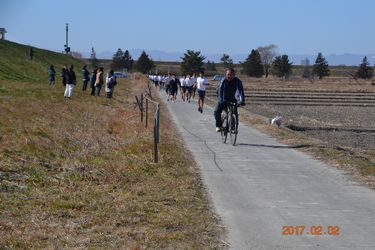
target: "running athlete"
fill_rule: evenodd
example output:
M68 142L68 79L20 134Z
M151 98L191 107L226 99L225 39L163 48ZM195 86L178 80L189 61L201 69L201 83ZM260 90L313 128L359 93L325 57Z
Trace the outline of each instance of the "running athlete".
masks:
M195 80L191 79L190 75L186 75L188 76L186 77L184 82L186 89L185 96L187 101L190 103L191 96L192 92L192 87L194 83L193 81Z
M192 99L195 100L195 96L197 88L196 82L197 78L195 73L194 73L191 78L192 84L193 84L192 87Z
M201 71L199 74L199 76L196 81L196 87L198 94L198 111L201 113L203 113L203 109L205 94L205 90L207 85L209 85L208 79L203 76L204 75L204 71Z
M171 80L169 82L170 87L169 88L169 93L171 101L174 102L176 101L176 97L178 92L178 87L180 84L180 82L178 78L176 78L175 74L172 74Z
M179 79L181 88L180 87L181 98L184 102L185 100L185 91L186 93L185 80L186 76L184 75Z

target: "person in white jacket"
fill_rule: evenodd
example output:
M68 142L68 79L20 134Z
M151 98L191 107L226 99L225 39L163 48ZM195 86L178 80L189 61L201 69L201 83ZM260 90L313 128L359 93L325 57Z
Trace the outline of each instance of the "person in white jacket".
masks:
M201 113L203 113L203 109L205 94L206 86L210 85L209 84L208 79L204 77L204 73L202 70L199 74L199 76L196 81L196 86L198 94L198 111Z
M114 87L117 84L116 80L116 76L114 75L114 71L111 69L107 74L106 78L106 82L105 89L107 96L107 98L112 98L113 95Z

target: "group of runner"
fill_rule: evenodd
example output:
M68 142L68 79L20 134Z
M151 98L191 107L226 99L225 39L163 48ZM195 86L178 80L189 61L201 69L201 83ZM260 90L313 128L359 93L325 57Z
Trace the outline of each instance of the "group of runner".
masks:
M175 102L179 90L181 97L182 101L190 103L192 99L195 99L196 92L198 92L198 111L203 114L203 109L205 94L205 90L209 83L208 78L204 77L204 73L202 70L197 78L195 74L182 75L179 79L174 73L163 76L161 75L149 75L149 78L159 90L165 89L167 96L167 101Z
M197 78L195 74L183 76L181 78L177 78L175 74L170 74L166 76L154 75L150 75L149 78L159 90L165 89L167 94L167 100L175 101L179 89L180 91L182 100L185 101L190 102L191 98L195 98L195 93L197 90L199 96L198 103L198 111L203 114L203 108L206 88L209 84L208 79L204 77L204 73L202 70ZM217 132L222 131L222 125L221 114L223 110L225 110L230 103L237 103L236 107L245 105L245 96L242 81L235 76L235 70L229 67L226 71L226 76L220 83L217 89L217 103L214 110L215 123ZM237 111L235 111L237 116Z

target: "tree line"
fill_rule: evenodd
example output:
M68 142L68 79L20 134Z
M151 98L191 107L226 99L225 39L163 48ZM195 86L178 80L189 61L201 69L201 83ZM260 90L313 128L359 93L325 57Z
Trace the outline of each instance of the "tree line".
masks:
M285 54L281 55L277 55L277 46L272 44L267 46L257 48L252 50L244 62L240 62L241 72L252 77L260 77L264 76L267 78L270 74L287 79L292 73L293 63L289 61L289 57ZM155 63L144 50L135 62L127 49L124 53L120 47L113 56L111 66L115 70L128 70L126 71L136 70L143 73L148 73L155 68ZM204 62L205 58L200 51L188 50L184 54L180 67L181 74L191 74L199 72L202 70L216 71L216 66L215 62L211 61ZM319 52L313 65L310 65L310 61L307 58L300 63L303 64L302 77L309 79L316 76L320 79L330 75L329 65L323 54ZM373 75L373 69L365 56L362 61L357 70L352 76L355 78L372 79ZM226 68L230 68L234 66L233 61L228 54L224 53L219 62ZM98 61L93 47L90 59L92 66L97 66Z
M153 61L145 51L142 51L142 52L139 58L135 61L132 58L132 57L127 49L124 53L121 48L118 48L118 49L114 55L113 54L111 65L110 64L111 69L115 70L116 71L130 71L135 70L145 74L155 67L155 65ZM98 67L99 62L96 56L96 53L94 48L92 46L92 51L90 57L90 63L92 67Z

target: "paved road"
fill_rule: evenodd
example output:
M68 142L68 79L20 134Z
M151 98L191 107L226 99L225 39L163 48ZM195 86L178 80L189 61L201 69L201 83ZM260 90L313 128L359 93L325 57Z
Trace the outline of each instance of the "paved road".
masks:
M271 137L243 124L239 126L238 146L222 143L219 134L215 132L213 110L207 106L203 114L198 113L196 103L186 103L179 100L174 103L166 102L169 111L187 147L192 153L199 167L202 178L216 213L221 217L224 225L227 229L226 241L231 245L230 249L375 249L375 192L349 181L343 172L332 168L294 149L279 143ZM297 226L300 232L303 225L306 227L301 235L282 235L283 226ZM333 230L328 231L328 226L338 226L340 235L335 236L327 234ZM318 233L322 225L322 235L315 236L311 233ZM165 95L161 94L162 100L166 100Z

